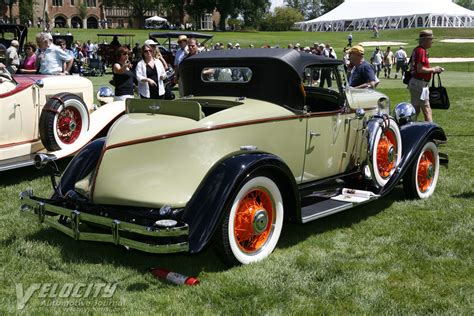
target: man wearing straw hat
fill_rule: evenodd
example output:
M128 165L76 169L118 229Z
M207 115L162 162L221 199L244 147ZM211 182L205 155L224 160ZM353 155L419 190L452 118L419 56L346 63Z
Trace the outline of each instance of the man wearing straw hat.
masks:
M445 70L440 66L430 67L427 49L428 50L432 46L433 36L432 30L422 30L419 34L419 44L413 51L411 57L410 69L412 74L408 87L411 97L411 104L415 107L417 118L421 108L425 121L432 122L432 113L429 101L429 83L433 74L441 73Z

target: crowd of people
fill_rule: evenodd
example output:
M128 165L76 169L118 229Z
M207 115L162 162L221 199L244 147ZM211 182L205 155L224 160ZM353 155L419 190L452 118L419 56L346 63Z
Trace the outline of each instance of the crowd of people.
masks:
M349 85L355 88L373 88L377 87L382 70L385 78L390 79L392 75L392 68L396 67L394 76L396 80L401 70L401 79L408 67L412 75L408 85L411 97L411 101L418 113L423 112L426 121L432 121L432 116L429 101L428 83L433 73L441 73L444 69L440 67L430 68L427 51L432 45L433 34L431 30L422 30L419 35L419 44L413 51L409 60L405 48L401 46L394 53L389 45L383 52L378 45L366 61L365 57L365 48L360 45L352 46L353 36L349 33L347 46L343 49L342 56L346 68ZM164 82L167 78L166 72L169 66L161 54L157 43L152 40L146 40L142 46L138 42L133 49L119 43L117 37L110 43L118 47L114 51L116 55L112 66L113 78L111 82L115 85L115 99L122 100L134 96L134 86L138 86L138 94L142 98L163 99L167 93ZM42 32L35 35L36 43L29 42L24 45L24 58L20 58L18 52L20 43L16 40L12 40L10 47L6 49L5 58L5 64L0 64L0 67L6 68L11 74L18 73L29 74L33 73L63 75L71 73L75 61L83 61L98 57L98 45L89 41L82 44L74 42L69 50L64 39L58 39L54 44L52 35L48 32ZM177 42L178 46L173 65L176 83L179 83L179 65L185 59L206 50L241 49L239 43L225 45L218 42L210 47L201 44L195 39L180 35ZM299 43L288 44L287 48L311 54L337 59L337 54L331 45L316 42L311 46L302 47ZM321 72L319 80L326 81L328 87L331 87L331 75L325 76ZM182 94L182 85L178 85ZM271 48L265 44L264 48ZM248 47L253 48L253 44Z

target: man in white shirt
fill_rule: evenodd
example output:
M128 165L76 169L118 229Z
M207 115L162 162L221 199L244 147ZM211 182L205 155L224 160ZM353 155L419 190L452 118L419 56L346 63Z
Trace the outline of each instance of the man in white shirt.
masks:
M395 56L396 64L396 68L395 79L397 79L397 76L400 69L402 70L402 76L400 77L403 77L404 72L406 68L407 60L407 54L405 51L403 46L400 46L400 49L396 51Z
M372 55L371 60L373 67L374 65L374 70L377 77L379 77L380 71L382 70L383 60L383 53L381 52L379 47L376 47L376 49Z
M15 74L17 71L19 67L20 63L19 55L18 54L19 42L16 40L12 40L10 45L11 45L6 51L5 61L7 69L11 74Z
M36 35L36 41L40 52L37 57L37 63L39 66L39 73L44 74L59 74L63 75L68 74L73 64L73 60L72 56L63 50L59 47L53 44L51 38L50 34L45 32L41 32Z

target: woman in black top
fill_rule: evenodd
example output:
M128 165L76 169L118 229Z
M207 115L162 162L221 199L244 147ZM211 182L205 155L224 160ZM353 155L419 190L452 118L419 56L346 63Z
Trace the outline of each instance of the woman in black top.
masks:
M115 96L114 100L124 100L127 98L133 98L134 96L133 83L134 85L134 74L132 70L131 71L132 66L129 60L129 49L125 46L120 46L117 51L117 62L113 64L113 80L115 87Z

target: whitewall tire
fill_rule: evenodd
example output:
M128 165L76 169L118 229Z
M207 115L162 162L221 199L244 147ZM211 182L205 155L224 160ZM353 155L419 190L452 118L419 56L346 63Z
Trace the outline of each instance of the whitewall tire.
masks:
M402 154L402 144L400 131L396 122L392 119L390 119L389 127L384 131L381 127L377 129L372 151L370 157L373 167L372 177L377 187L383 187L389 180L395 171L400 162Z
M225 262L231 265L247 264L265 259L272 253L276 246L282 230L284 210L283 199L279 187L271 178L264 176L251 177L251 178L242 185L232 202L222 225L222 247Z
M440 165L439 164L439 152L437 147L433 142L429 141L425 143L416 160L410 168L404 178L403 184L406 197L412 199L425 199L431 196L434 192L438 181Z

